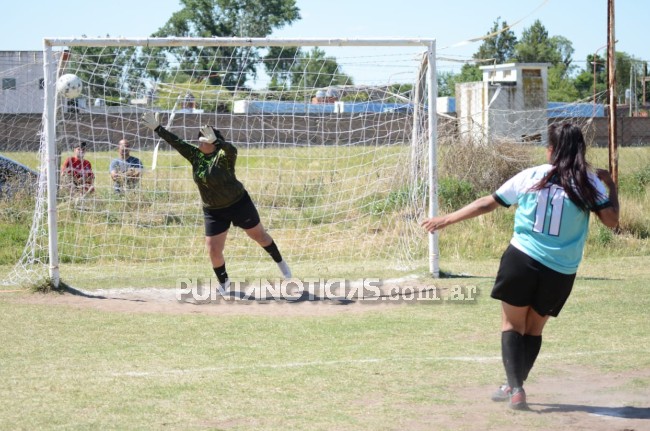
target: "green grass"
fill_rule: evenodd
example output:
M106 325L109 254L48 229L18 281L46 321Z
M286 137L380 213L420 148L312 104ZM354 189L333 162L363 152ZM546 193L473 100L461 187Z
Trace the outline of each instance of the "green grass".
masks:
M398 256L402 243L394 239L417 226L414 216L405 205L409 190L395 173L400 160L409 156L409 149L402 146L381 148L335 147L240 149L237 167L238 174L258 206L263 222L292 264L321 262L317 275L327 275L328 268L342 261L358 259L367 263ZM148 287L172 284L179 274L194 273L198 262L208 269L203 236L203 223L199 197L187 162L174 151L159 152L157 170L146 170L139 191L123 196L114 195L107 169L113 154L106 152L91 152L87 154L96 176L96 193L81 202L61 196L58 203L59 251L63 279L79 287L88 288L106 285L137 286L144 278L134 277L123 268L130 263L139 263L153 270L147 279ZM242 276L272 276L277 270L265 254L238 229L231 229L227 251L230 269L243 268ZM30 166L37 164L36 154L14 153L9 156ZM152 165L151 152L133 152L148 167ZM80 271L94 276L83 284L78 271L69 264L85 266ZM411 254L417 258L424 258L425 246L421 245L420 250ZM354 240L364 237L364 247L360 249ZM15 256L7 256L1 263L14 263ZM161 274L172 274L173 278L160 279ZM23 212L29 213L30 205L23 204ZM386 265L382 262L376 269L380 273ZM41 237L40 246L45 247L45 237ZM372 172L368 173L359 168L365 166Z
M272 191L263 176L272 174L275 165L302 163L301 152L255 151L240 155L238 173L269 211L264 219L295 259L294 271L300 278L336 275L343 278L418 276L420 281L442 287L478 286L478 300L465 303L417 303L403 306L341 305L341 313L291 313L287 303L287 315L126 313L49 304L60 293L37 294L8 287L0 293L0 429L149 429L308 430L479 429L504 429L504 425L533 430L562 429L564 419L555 415L534 415L488 412L475 428L465 423L467 411L481 406L467 405L463 395L468 387L487 393L503 379L498 336L500 320L498 303L488 297L500 256L511 235L513 210L502 210L448 228L440 234L441 270L453 277L430 280L425 256L414 257L415 267L403 268L391 255L373 251L388 238L395 240L406 234L376 221L382 210L389 219L406 217L401 212L407 190L402 187L361 197L357 221L344 226L352 235L344 238L330 226L333 216L319 195L321 187L337 183L337 174L356 186L339 192L338 200L363 188L365 177L356 175L352 166L386 161L359 150L322 148L321 162L305 163L303 176L279 179L280 189ZM620 149L622 232L616 234L593 223L573 294L559 318L551 320L545 333L544 346L532 379L566 373L570 367L617 376L650 369L648 314L650 299L648 184L643 182L650 159L650 148ZM163 153L157 173L147 173L139 199L116 199L108 190L108 177L98 175L98 199L90 212L64 203L59 207L64 243L61 273L66 284L87 289L131 287L174 288L175 278L211 276L203 245L198 206L186 210L175 200L197 195L178 155ZM33 202L0 203L0 279L10 272L27 238ZM233 232L226 250L237 250L250 258L229 261L229 271L233 277L275 277L277 269L257 248L237 249L248 240ZM648 394L650 381L642 376L620 381L629 393ZM447 205L462 205L457 190L469 199L473 191L448 183ZM311 260L309 247L331 247L332 261ZM111 154L92 154L96 173L106 172ZM8 155L31 167L38 165L35 154L19 153ZM596 166L606 166L606 149L590 150ZM137 154L148 167L152 164L148 154ZM298 232L294 237L283 232L284 224ZM143 232L157 239L153 244L143 239ZM647 407L647 396L641 396L638 407ZM356 306L368 308L363 312L346 312ZM165 188L154 188L155 182L165 181ZM344 249L358 252L346 257ZM276 213L275 204L286 206Z
M439 280L440 285L477 285L480 291L477 301L468 303L417 304L373 309L371 304L365 312L318 316L186 315L120 313L23 302L28 293L5 293L0 296L0 372L0 429L155 429L376 430L426 428L440 414L448 419L435 429L460 429L464 425L463 413L472 408L459 394L469 386L485 390L502 379L498 333L500 321L498 305L488 294L498 261L452 260L447 268L450 272L471 272L473 276ZM566 371L567 366L585 368L597 373L619 373L650 368L650 337L647 324L650 274L643 258L588 259L581 269L571 298L559 318L550 321L534 379ZM478 429L500 429L496 422L518 423L530 430L548 429L550 419L532 415L504 415L479 418ZM634 379L636 394L650 390L648 379ZM457 361L458 357L475 357L478 361Z
M300 276L332 276L334 267L340 276L361 271L369 276L402 275L426 270L426 237L417 223L424 215L413 213L408 204L410 197L423 200L424 190L415 190L395 178L395 163L408 155L408 149L398 146L385 148L335 147L240 149L238 175L256 201L264 223ZM187 162L173 151L160 152L157 171L146 171L140 192L124 197L115 196L110 189L108 165L114 154L106 152L88 153L97 177L97 193L83 205L62 198L58 206L61 273L65 281L82 288L117 287L169 287L180 276L210 276L210 271L203 243L202 217L196 188L191 180ZM620 148L619 155L622 212L620 233L614 234L593 220L586 250L586 256L650 256L650 184L647 173L650 168L650 148ZM499 258L512 233L513 209L501 209L477 219L449 227L439 237L441 262L460 257L467 259ZM0 203L0 264L13 264L17 259L28 236L34 201L26 199ZM226 250L229 268L239 277L273 277L277 272L264 253L238 229L231 229ZM473 172L481 166L469 165L462 179L443 177L440 181L441 212L450 211L492 190L478 190L474 184L483 184L482 172ZM591 148L588 154L594 166L607 166L607 149ZM10 157L35 168L39 162L35 153L10 153ZM453 146L441 146L441 167L448 169L448 159L454 157ZM529 158L542 162L543 148L529 148ZM134 152L150 168L151 152ZM136 262L142 273L136 278L126 268ZM397 258L403 255L408 248L409 263ZM523 149L517 149L513 157L524 157ZM45 238L41 237L41 247L46 247ZM371 173L363 173L364 165Z

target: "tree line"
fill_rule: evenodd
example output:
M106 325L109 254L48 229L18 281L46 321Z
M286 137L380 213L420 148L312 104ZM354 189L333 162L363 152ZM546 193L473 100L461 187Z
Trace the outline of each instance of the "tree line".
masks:
M560 35L550 36L541 21L537 20L529 27L522 30L522 35L519 40L507 24L499 16L486 34L491 36L486 38L473 56L473 62L464 64L459 73L443 72L438 75L439 96L454 96L456 83L482 81L482 74L478 66L490 64L517 63L549 63L548 78L548 100L563 102L572 102L592 99L594 94L603 94L607 89L607 55L589 54L585 60L584 67L577 66L573 58L574 50L571 41ZM640 77L647 73L647 64L624 52L616 52L616 93L620 98L630 86L630 77ZM642 99L642 94L635 94L638 99Z
M279 94L329 86L354 84L353 78L345 73L335 59L318 47L307 50L297 47L154 47L139 48L133 47L71 47L70 61L66 68L74 71L93 88L102 89L103 94L94 96L117 102L127 94L156 92L156 88L142 86L142 82L187 84L189 90L197 83L226 91L246 89L249 83L258 76L260 63L269 77L267 89ZM521 38L517 38L506 22L498 17L470 62L463 65L459 73L443 72L438 74L438 96L455 96L455 83L482 81L481 65L513 62L524 63L549 63L548 82L548 100L570 102L591 99L593 94L605 92L607 85L607 71L606 58L597 54L588 55L582 69L573 60L574 50L571 41L562 36L551 36L539 20L523 30ZM181 9L175 12L151 37L268 37L275 30L296 22L301 16L295 0L181 0ZM616 52L617 95L623 95L630 84L630 77L641 77L647 72L644 63L623 52ZM407 92L411 85L402 85L403 90ZM125 72L114 74L115 67Z

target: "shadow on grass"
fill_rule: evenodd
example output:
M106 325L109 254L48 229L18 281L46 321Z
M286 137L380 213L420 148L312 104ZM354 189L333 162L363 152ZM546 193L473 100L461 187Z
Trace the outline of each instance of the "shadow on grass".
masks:
M621 278L601 277L590 277L588 276L582 277L579 276L575 278L578 280L591 281L620 281L625 280Z
M252 292L240 291L229 291L221 295L225 298L238 301L248 301L261 304L277 302L292 304L296 304L310 302L329 302L333 305L349 305L358 301L344 297L331 296L331 297L318 295L312 292L304 291L294 295L280 295L279 297L275 296L257 295Z
M115 297L108 297L106 296L93 294L76 289L66 284L61 286L57 291L61 293L65 293L89 299L95 299L108 300L106 299L115 300L121 300L133 302L148 302L141 299L135 299Z
M444 271L440 271L439 276L439 278L444 279L466 278L469 279L480 278L484 278L488 279L490 278L494 278L495 276L494 274L490 275L474 275L463 273L455 273Z
M474 279L478 278L493 279L495 278L496 274L484 275L474 275L462 273L453 273L444 271L440 271L440 279L450 279L461 278ZM577 276L575 280L590 281L621 281L625 279L620 278L604 277L582 276Z
M539 413L556 413L579 412L583 412L600 416L630 419L650 419L650 407L634 407L630 406L618 407L589 406L585 405L559 404L535 404L529 403L529 406L535 406L542 407L542 409L536 411Z

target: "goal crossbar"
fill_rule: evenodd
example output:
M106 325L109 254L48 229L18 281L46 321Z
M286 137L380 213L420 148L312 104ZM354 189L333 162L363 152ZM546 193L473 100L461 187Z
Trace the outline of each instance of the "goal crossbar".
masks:
M240 46L249 47L274 46L285 47L309 45L314 46L323 46L394 47L417 46L431 47L435 45L435 39L407 39L395 38L383 39L361 38L306 38L296 39L274 38L249 38L235 37L225 38L221 37L207 38L175 37L155 38L63 38L45 37L43 46L76 46L85 47L108 46L124 47L131 46L156 47L200 46L211 47L223 46L228 47L236 47Z

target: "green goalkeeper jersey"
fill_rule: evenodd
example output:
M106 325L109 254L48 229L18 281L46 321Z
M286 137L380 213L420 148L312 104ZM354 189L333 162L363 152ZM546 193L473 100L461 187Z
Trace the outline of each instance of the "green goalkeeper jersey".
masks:
M208 155L204 154L196 147L188 143L162 127L158 127L156 131L158 135L172 146L185 158L192 164L193 178L198 187L204 208L211 209L219 209L229 207L241 199L246 193L244 186L235 176L235 167L237 156L237 150L235 146L227 142L216 143L216 151Z

